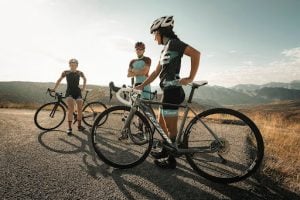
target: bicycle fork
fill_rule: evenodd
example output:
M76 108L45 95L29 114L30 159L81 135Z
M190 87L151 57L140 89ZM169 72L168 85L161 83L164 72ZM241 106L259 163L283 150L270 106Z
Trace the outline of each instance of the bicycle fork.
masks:
M59 104L55 104L55 106L54 107L50 113L50 117L53 118L54 118L54 115L57 109Z
M121 120L124 121L124 127L123 125L121 132L121 136L117 139L122 140L127 139L128 137L130 127L130 123L134 115L134 114L136 111L137 110L135 106L132 106L128 116L126 118L124 114L124 118Z

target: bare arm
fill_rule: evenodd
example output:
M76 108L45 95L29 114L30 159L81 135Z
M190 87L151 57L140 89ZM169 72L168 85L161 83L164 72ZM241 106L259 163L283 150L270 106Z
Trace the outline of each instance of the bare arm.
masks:
M145 65L142 69L137 69L129 68L128 71L127 77L131 77L138 76L147 75L149 73L150 67L149 65Z
M64 74L63 76L64 72L59 79L57 81L54 88L51 90L55 91L56 91L56 90L58 87L60 83L63 79L65 77Z
M190 46L189 46L185 49L184 54L190 57L191 59L191 68L189 76L185 78L180 79L179 83L180 82L183 85L185 85L192 82L194 79L198 70L199 66L200 59L200 55L201 55L199 51Z
M161 71L161 66L159 63L156 68L144 82L140 85L136 87L135 88L140 90L144 88L145 86L149 84L154 80L155 80L157 76L158 76Z
M129 67L128 70L127 77L134 77L135 75L132 70L133 69Z
M150 67L149 65L145 65L142 69L133 69L131 70L135 76L139 76L146 75L149 73Z
M87 80L84 74L82 72L81 75L82 73L81 77L83 78L83 84L82 91L85 91L86 87L86 84Z

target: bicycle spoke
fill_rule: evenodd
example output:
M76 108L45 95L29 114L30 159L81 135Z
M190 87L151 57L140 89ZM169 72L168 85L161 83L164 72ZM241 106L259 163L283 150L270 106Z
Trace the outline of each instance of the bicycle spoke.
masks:
M105 162L115 167L121 168L125 168L134 166L143 161L149 153L151 149L152 141L150 136L150 132L144 132L148 138L144 144L137 143L138 138L136 136L139 130L133 120L129 122L129 128L124 128L128 116L131 108L119 106L121 107L116 106L108 109L97 118L93 126L92 131L92 139L93 145L98 156ZM133 119L139 118L143 121L145 120L141 114L135 115ZM104 124L99 125L104 117L106 119Z
M261 136L256 127L247 117L235 111L228 109L212 109L205 112L192 120L189 130L190 134L185 139L186 145L190 148L205 146L210 146L211 152L205 153L200 153L188 154L187 158L192 167L199 173L209 179L219 182L235 182L247 177L257 168L262 158L263 150L263 145ZM212 131L214 135L211 134Z

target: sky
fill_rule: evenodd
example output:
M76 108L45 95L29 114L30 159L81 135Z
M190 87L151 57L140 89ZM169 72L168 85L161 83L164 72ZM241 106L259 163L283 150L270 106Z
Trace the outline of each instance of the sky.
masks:
M201 55L200 66L194 81L207 80L209 84L229 87L239 84L262 84L270 82L289 82L293 80L300 80L300 0L184 0L125 0L0 0L0 81L14 81L55 82L64 70L68 69L68 59L73 58L79 59L79 69L86 75L88 84L107 85L111 80L118 84L130 84L130 80L127 76L127 71L130 60L136 58L134 47L135 41L143 41L146 45L145 56L152 58L151 72L156 68L163 45L157 45L149 31L152 22L159 17L173 14L175 22L174 30L181 40L200 51ZM180 77L188 77L190 70L190 57L183 56ZM158 85L158 78L152 85Z

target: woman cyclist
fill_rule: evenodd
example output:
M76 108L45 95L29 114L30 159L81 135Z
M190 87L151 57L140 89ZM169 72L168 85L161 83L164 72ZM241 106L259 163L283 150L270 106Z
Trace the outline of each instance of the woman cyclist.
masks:
M62 80L65 76L67 81L66 100L68 108L68 125L67 134L72 134L72 126L74 107L76 101L78 116L77 114L78 128L79 131L83 131L85 129L82 125L81 127L82 111L82 107L83 103L81 91L82 92L85 90L86 86L86 79L83 73L83 72L77 70L78 66L78 60L77 60L73 58L69 60L69 64L70 70L68 70L64 71L59 79L58 79L54 88L52 91L55 91L59 85ZM83 85L82 90L79 86L80 77L83 78Z
M151 63L151 59L148 57L144 56L145 50L145 44L142 42L136 42L135 47L137 58L130 61L128 71L127 77L131 77L136 80L132 81L132 85L135 86L140 85L148 76L149 71ZM150 85L146 85L143 90L142 97L142 98L150 100L150 94L151 90Z
M164 16L154 21L150 29L150 33L154 35L154 40L160 45L164 46L160 56L160 60L156 68L146 80L140 85L135 88L141 90L141 89L152 82L158 75L160 78L160 86L163 92L162 102L164 103L179 104L183 102L185 98L185 94L181 85L185 85L193 81L198 70L200 57L200 52L180 40L173 30L174 24L173 16ZM175 142L177 131L178 111L178 107L170 106L161 106L158 121L163 129L168 135L172 142ZM155 159L154 163L161 168L169 168L173 169L176 168L176 160L172 155L168 155L167 151L163 148L161 152L151 152L151 154ZM180 78L179 76L181 65L181 59L184 54L191 58L191 69L188 77Z

